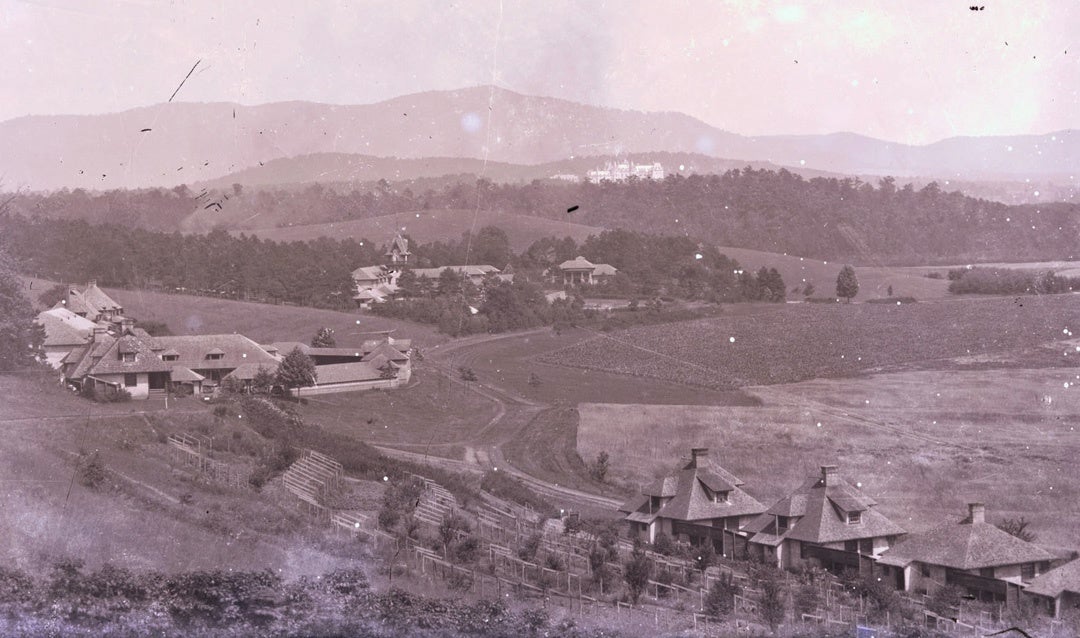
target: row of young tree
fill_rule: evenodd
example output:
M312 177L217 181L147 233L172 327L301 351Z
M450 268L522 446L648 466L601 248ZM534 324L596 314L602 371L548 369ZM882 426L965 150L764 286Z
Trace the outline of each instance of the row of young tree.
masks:
M935 181L918 190L886 176L873 185L856 178L806 178L785 170L758 170L747 168L709 175L672 175L660 181L632 179L624 183L576 184L548 180L498 185L486 179L448 183L418 192L382 180L371 187L309 185L303 189L245 189L239 184L205 194L185 188L90 193L82 190L19 194L11 203L12 210L27 215L117 223L126 226L168 231L218 226L235 229L356 219L415 210L460 209L501 211L565 220L569 206L577 206L572 221L606 227L617 227L658 234L685 233L716 243L832 260L873 257L891 263L954 263L958 260L1034 261L1075 256L1074 238L1080 230L1080 207L1069 203L1011 206L946 191ZM207 209L215 201L225 204Z

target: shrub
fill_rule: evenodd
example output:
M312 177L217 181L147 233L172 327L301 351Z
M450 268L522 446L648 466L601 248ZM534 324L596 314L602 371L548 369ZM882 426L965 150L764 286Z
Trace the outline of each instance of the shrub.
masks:
M80 484L91 489L96 489L104 483L107 475L105 465L98 450L84 456L80 459L77 471L78 480Z
M665 556L670 556L674 554L676 550L675 544L671 537L665 533L662 532L657 534L653 543L653 550L658 553Z
M741 589L735 582L731 572L723 572L718 579L713 582L706 599L705 606L707 613L711 616L718 618L728 615L734 608L734 596L741 593Z

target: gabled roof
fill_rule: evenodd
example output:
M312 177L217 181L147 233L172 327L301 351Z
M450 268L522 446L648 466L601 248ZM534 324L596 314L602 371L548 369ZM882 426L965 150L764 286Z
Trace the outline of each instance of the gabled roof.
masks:
M205 377L183 366L174 366L171 368L170 381L188 382L203 381Z
M652 496L667 499L654 516L686 521L697 521L762 513L766 507L738 487L743 482L718 466L703 467L704 460L694 460L673 474L657 480L642 490L642 494L626 502L619 510L633 514L650 503ZM709 493L725 493L726 499L714 502Z
M593 275L596 276L605 276L614 275L618 272L616 268L608 264L594 264Z
M575 269L574 270L580 269L589 270L594 269L594 264L593 264L581 256L579 256L574 259L562 262L558 267L563 270Z
M360 267L351 272L353 279L362 281L369 280L377 280L389 276L389 272L381 266L367 266L363 267Z
M99 308L92 304L81 295L76 289L72 288L69 292L67 298L58 302L55 308L66 308L76 314L90 318L95 318L102 312Z
M756 534L749 539L754 543L773 544L776 538L787 538L814 543L828 543L905 534L905 530L872 508L876 502L851 485L837 474L833 473L826 479L821 476L809 478L793 492L770 507L760 516L746 526L746 530ZM786 531L781 532L775 527L778 515L795 519ZM861 522L852 524L847 523L847 513L859 513Z
M1044 596L1057 597L1063 592L1069 592L1075 594L1080 594L1080 561L1075 560L1048 571L1035 577L1027 587L1026 592Z
M399 362L408 360L408 356L388 344L384 343L364 355L360 361L369 362L374 361L376 358L381 357L387 360Z
M219 334L217 335L200 335L152 337L152 343L161 351L174 350L180 355L176 361L169 362L169 366L179 365L195 369L233 369L246 363L262 364L276 368L277 359L249 338L238 334ZM222 355L220 359L207 359L205 355L218 352Z
M62 346L82 344L86 343L92 334L95 326L94 322L78 315L64 307L56 307L38 314L36 321L44 327L46 336L44 346Z
M1013 536L987 522L964 521L950 523L925 532L910 534L896 545L888 550L886 554L894 564L917 561L925 564L936 565L964 570L1052 560L1056 557L1042 548Z
M131 335L126 335L116 338L110 336L108 345L103 342L98 344L91 356L92 360L87 367L80 364L81 374L73 374L72 377L93 376L111 374L162 372L169 371L174 364L163 362L144 339ZM134 361L123 361L119 353L134 354Z
M406 239L399 234L397 234L387 250L386 255L391 255L395 249L400 253L406 255L411 254L408 249L408 243Z
M116 311L122 309L122 306L107 295L97 286L95 282L91 282L81 294L84 300L98 308L104 310Z

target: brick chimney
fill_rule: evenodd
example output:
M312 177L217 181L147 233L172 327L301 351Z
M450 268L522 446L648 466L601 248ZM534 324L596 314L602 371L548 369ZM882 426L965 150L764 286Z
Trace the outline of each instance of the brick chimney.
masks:
M834 465L821 465L821 483L825 486L829 486L830 482L835 480L834 478L838 473L838 466Z
M689 467L692 468L697 468L703 464L707 458L709 453L709 448L691 448L691 461Z
M985 505L982 503L968 503L969 515L968 522L973 523L985 523Z

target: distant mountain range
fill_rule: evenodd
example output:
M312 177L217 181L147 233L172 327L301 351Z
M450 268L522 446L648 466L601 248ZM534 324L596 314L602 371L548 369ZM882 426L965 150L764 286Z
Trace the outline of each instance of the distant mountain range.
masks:
M462 167L479 158L496 163L533 165L579 158L655 152L691 153L743 163L756 162L844 174L942 177L969 180L1066 180L1080 163L1080 131L1071 130L1042 135L951 138L923 146L910 146L852 134L749 137L725 131L679 112L647 113L591 106L558 99L523 95L499 88L477 87L459 90L418 93L371 104L342 106L292 101L250 107L227 103L172 103L101 115L28 116L0 122L0 176L6 189L22 187L37 190L67 188L109 189L190 184L218 179L284 158L335 153L410 159L463 158ZM327 176L339 176L342 170L330 161ZM472 172L455 167L448 161L447 172Z

